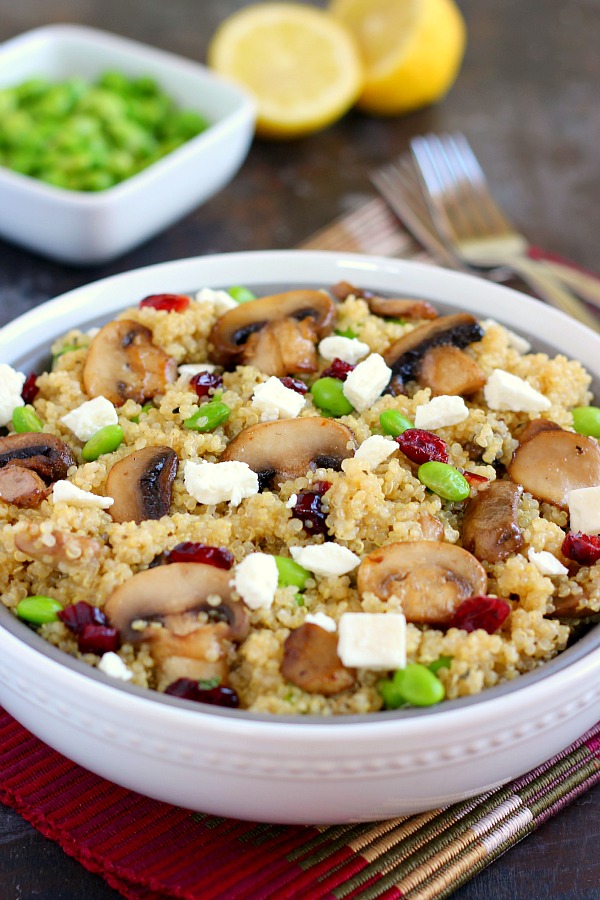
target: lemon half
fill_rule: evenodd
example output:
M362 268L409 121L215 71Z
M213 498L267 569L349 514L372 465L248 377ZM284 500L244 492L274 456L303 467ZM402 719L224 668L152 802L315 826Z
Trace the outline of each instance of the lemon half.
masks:
M466 40L466 30L463 18L454 0L331 0L329 7L330 13L352 32L359 43L365 65L365 84L357 105L365 112L378 115L396 115L409 112L437 101L444 96L455 81L463 58Z
M245 87L255 98L257 105L257 134L264 137L277 138L294 138L322 129L340 118L355 102L363 88L363 67L358 47L351 33L326 12L294 3L264 3L247 7L224 21L214 34L208 49L208 65L216 71Z

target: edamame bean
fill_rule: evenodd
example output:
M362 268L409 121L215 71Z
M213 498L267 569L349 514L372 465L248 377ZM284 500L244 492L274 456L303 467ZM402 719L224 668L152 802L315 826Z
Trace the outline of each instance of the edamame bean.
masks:
M88 462L96 460L102 455L113 452L119 447L123 439L123 430L119 424L104 426L87 441L82 450L83 459Z
M354 339L358 337L357 333L349 327L343 330L336 329L335 334L339 336L344 337L351 339Z
M435 461L429 461L419 466L417 475L422 484L443 498L457 503L467 498L470 493L469 484L462 474L454 467L446 463Z
M12 416L12 422L15 433L37 432L38 433L43 431L43 422L37 415L33 407L29 405L14 408Z
M279 556L274 557L277 566L278 574L278 585L281 587L293 586L299 588L300 591L304 590L307 580L310 576L310 572L296 562L291 558Z
M251 291L249 289L242 286L235 286L229 288L227 292L236 302L240 304L257 299L257 296Z
M444 656L442 655L428 665L429 670L435 674L437 674L438 670L442 668L450 668L453 657L449 656Z
M595 437L600 439L600 408L592 406L588 407L577 407L572 410L573 424L574 430L578 433L583 435Z
M380 415L380 424L384 433L395 437L401 434L406 430L414 428L414 424L400 412L396 410L391 409L383 411Z
M63 609L63 605L58 601L53 598L42 595L33 595L22 600L17 604L16 611L18 617L24 621L28 622L35 625L41 625L59 620L58 619L57 613Z
M317 380L312 386L310 390L314 402L317 407L325 412L337 417L347 415L353 411L353 406L347 399L343 392L343 382L338 379L330 377L325 377Z
M410 663L403 669L397 670L392 679L388 679L379 683L378 688L387 708L394 709L406 704L419 707L425 707L437 704L445 698L445 689L442 683L428 667L417 663Z
M195 414L184 421L184 426L189 429L197 431L202 433L211 432L226 421L229 417L232 409L223 402L214 400L203 404Z
M139 424L141 414L147 414L154 406L153 402L148 402L143 405L139 414L131 418L130 421L136 424Z

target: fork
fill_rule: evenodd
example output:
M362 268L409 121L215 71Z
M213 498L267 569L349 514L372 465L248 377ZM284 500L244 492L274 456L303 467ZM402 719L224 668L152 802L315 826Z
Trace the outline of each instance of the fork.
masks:
M527 255L529 243L512 225L493 199L484 174L466 138L460 134L442 136L432 135L416 138L411 141L411 151L421 182L426 203L439 234L457 258L468 267L492 267L505 266L518 275L543 299L595 330L600 330L600 323L576 296L562 284L543 263L529 259Z

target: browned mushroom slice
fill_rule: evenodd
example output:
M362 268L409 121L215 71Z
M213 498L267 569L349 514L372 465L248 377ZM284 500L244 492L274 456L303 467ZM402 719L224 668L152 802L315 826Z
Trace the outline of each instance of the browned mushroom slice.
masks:
M170 509L173 482L177 473L178 459L174 451L165 446L151 446L134 452L116 463L110 470L106 485L106 494L115 501L108 511L115 522L133 521L137 523L150 519L158 519L168 514Z
M361 594L372 593L384 601L393 595L399 599L404 614L409 622L439 626L448 625L457 607L468 597L486 594L487 578L485 570L479 561L467 551L454 545L432 541L414 541L388 544L365 557L358 569L358 589Z
M0 501L22 508L37 508L51 490L35 471L16 465L9 465L0 470Z
M523 538L517 519L519 499L522 493L522 488L509 481L495 481L468 501L465 508L463 523L463 547L474 555L478 559L493 563L506 558L522 546Z
M465 312L441 317L420 326L393 343L383 355L388 366L405 381L416 379L422 358L430 348L442 345L453 345L460 349L482 339L484 332L474 317Z
M552 597L551 602L553 606L553 611L547 615L552 618L581 619L600 615L600 607L596 598L596 601L591 600L585 589L582 594L571 593L564 596L556 597Z
M63 441L49 434L26 432L0 437L0 468L15 466L35 471L46 484L50 484L54 482L65 478L70 467L76 464L75 458L71 450Z
M290 633L284 644L284 653L281 669L282 676L308 693L316 693L331 696L353 687L356 678L355 671L344 666L339 658L337 651L337 636L311 623L306 623Z
M433 395L457 395L468 396L482 388L486 380L484 372L474 359L457 347L450 345L440 345L429 349L425 352L418 369L417 379L420 385L431 389Z
M150 645L150 650L160 672L160 683L159 688L181 678L189 678L196 681L217 679L219 683L226 683L229 674L228 651L227 643L231 638L228 626L223 622L200 626L186 634L180 635L172 632L168 627L148 629L146 639Z
M42 532L38 525L30 524L27 528L16 533L14 538L17 549L33 559L55 567L72 565L81 566L99 566L99 556L103 549L102 543L89 537L54 531L50 535Z
M129 398L141 404L164 392L168 384L174 382L177 376L176 362L161 349L152 343L152 332L144 326L132 320L118 320L106 324L93 339L90 345L83 371L84 388L90 397L104 396L116 406L121 406Z
M521 445L543 431L562 431L563 429L557 424L547 419L541 417L528 421L523 427L515 436Z
M340 470L342 461L354 455L356 444L352 431L341 423L318 417L306 417L261 423L246 428L232 440L221 457L221 461L234 460L244 462L258 475L261 488L265 488L273 481L278 484L304 475L310 470L322 467Z
M241 364L253 364L269 375L282 376L299 372L317 372L318 364L316 342L332 331L335 318L335 306L331 298L322 291L306 290L297 290L266 297L240 305L219 318L212 329L209 339L212 349L210 355L212 361L230 369Z
M560 430L542 430L518 446L507 469L510 478L539 500L546 501L562 508L568 508L568 495L571 490L600 485L600 448L594 439L571 432Z
M374 314L383 317L393 317L409 319L434 319L439 316L436 310L428 301L409 298L386 298L367 294L362 296L369 307L370 311Z

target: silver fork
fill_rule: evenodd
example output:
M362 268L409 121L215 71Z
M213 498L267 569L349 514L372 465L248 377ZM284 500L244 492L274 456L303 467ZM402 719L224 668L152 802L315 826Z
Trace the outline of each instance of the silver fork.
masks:
M493 199L484 174L469 144L462 134L442 136L429 135L411 140L411 150L422 184L424 197L439 234L457 258L465 265L477 267L508 267L525 281L543 299L595 330L600 330L600 322L570 290L556 278L544 264L527 258L529 242L511 224Z

